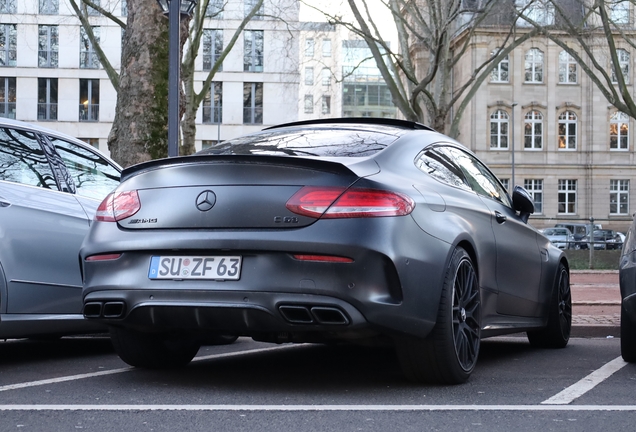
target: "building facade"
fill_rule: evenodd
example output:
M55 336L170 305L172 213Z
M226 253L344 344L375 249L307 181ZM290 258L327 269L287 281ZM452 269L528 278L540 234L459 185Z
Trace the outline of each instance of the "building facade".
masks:
M5 0L0 3L0 116L30 122L81 138L108 154L107 139L115 115L116 93L98 59L95 51L68 0ZM197 148L272 125L297 119L298 81L298 2L294 0L266 0L257 17L250 22L223 64L222 70L215 75L212 90L198 111L196 144ZM242 19L254 4L253 0L230 2L210 0L203 39L195 68L195 84L200 90L216 54L229 42ZM117 71L120 66L122 28L98 12L94 11L88 15L93 32L106 56ZM92 0L125 22L128 8L125 0Z
M636 207L636 180L634 119L612 106L591 79L564 49L546 37L534 37L515 49L501 62L494 67L489 78L479 89L462 118L459 140L486 162L509 190L515 185L522 185L534 196L536 211L530 221L539 228L566 221L587 222L592 218L603 227L623 231L628 227ZM503 39L498 31L485 27L474 34L470 51L457 66L457 79L473 70L474 65L486 60L502 45ZM624 73L628 80L629 92L634 93L636 51L626 43L619 43L617 49ZM607 53L600 48L595 53L595 58L607 68L607 72L615 80ZM629 2L625 2L630 29L634 30L634 15ZM563 40L571 47L581 52L577 42L563 35ZM517 22L517 34L530 30L523 22ZM555 19L547 10L541 19Z

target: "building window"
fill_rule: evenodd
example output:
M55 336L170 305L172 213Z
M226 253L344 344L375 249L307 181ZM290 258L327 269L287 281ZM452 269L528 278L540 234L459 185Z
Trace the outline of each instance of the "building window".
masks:
M629 52L623 49L617 49L616 52L618 59L620 70L624 79L625 83L629 83L629 74L630 56ZM611 77L614 84L618 83L618 78L616 74L613 64L611 68L612 72Z
M617 112L610 118L610 150L628 150L629 146L629 116L622 112Z
M0 24L0 66L16 66L17 62L17 26L14 24Z
M529 19L531 22L524 20L526 19L521 18L517 21L517 25L522 26L533 26L532 22L540 24L538 25L546 26L553 25L555 20L555 9L552 0L517 0L516 2L517 10Z
M530 194L532 196L535 208L535 214L543 214L543 179L524 179L524 187Z
M0 80L0 117L15 119L16 117L16 77L2 77Z
M570 111L565 111L559 116L558 123L558 148L562 150L576 150L577 146L577 126L578 120L576 114Z
M205 17L210 17L216 19L223 19L224 0L209 0L205 13Z
M331 85L331 71L327 68L323 68L321 71L321 78L322 86L323 86L327 87ZM378 103L374 104L377 105L377 104Z
M322 111L321 109L322 114L331 114L331 96L327 95L323 95L322 98Z
M559 83L564 84L577 84L577 71L578 65L575 59L569 53L565 51L561 51L559 55Z
M97 149L99 149L99 138L78 138L82 141L88 144Z
M526 52L525 57L525 83L543 83L543 52L536 48L532 48Z
M58 78L38 78L38 120L57 120L58 104Z
M263 83L244 83L243 118L243 124L263 124Z
M80 94L79 117L79 121L99 121L99 79L80 79Z
M38 67L54 68L58 68L58 57L59 45L58 26L54 25L39 25L38 28L39 32L38 47Z
M305 76L304 81L305 85L309 86L313 86L314 84L314 68L312 67L305 67Z
M264 31L260 30L244 30L244 71L253 72L263 72L263 65Z
M315 44L314 39L305 39L305 47L304 56L307 57L313 57L314 55L314 48Z
M307 114L313 114L314 110L313 105L313 95L308 94L304 96L304 113Z
M97 16L101 15L101 12L99 10L87 5L86 4L88 15L93 16ZM101 0L91 0L94 5L98 7L101 7Z
M45 15L57 15L59 12L59 0L39 0L39 13Z
M322 56L325 57L331 57L332 53L332 47L331 40L329 39L323 39L322 42Z
M509 189L509 184L510 182L508 178L500 178L499 180L502 185L507 192Z
M220 57L223 51L223 31L219 29L204 29L202 37L203 51L202 57L203 61L203 71L210 71ZM222 65L220 65L218 71L222 71Z
M543 129L543 115L538 111L534 110L529 112L525 115L524 126L524 148L528 150L538 150L542 149Z
M244 3L244 16L248 16L257 4L258 4L259 0L245 0ZM264 17L264 3L266 2L263 2L260 7L257 11L255 16L251 19L258 20L262 20Z
M83 27L80 27L80 68L96 69L100 67L99 59L89 38L86 32ZM97 43L99 43L100 37L100 27L93 27L91 28Z
M203 123L210 124L220 124L222 121L222 82L212 82L211 85L206 94L203 101Z
M558 179L558 214L576 214L577 183L577 180L570 180Z
M509 116L504 110L497 110L490 116L490 149L508 149L508 136Z
M617 215L627 215L629 212L629 180L610 180L610 214Z
M121 16L126 17L128 16L128 11L127 0L121 0Z
M0 14L6 14L17 13L17 0L0 0Z
M505 83L509 82L509 57L507 54L497 65L497 66L492 69L490 78L491 82L498 82ZM495 57L500 50L495 50L491 52L491 56Z
M609 11L609 17L611 21L615 24L629 24L629 8L630 0L611 0L606 3L608 7Z

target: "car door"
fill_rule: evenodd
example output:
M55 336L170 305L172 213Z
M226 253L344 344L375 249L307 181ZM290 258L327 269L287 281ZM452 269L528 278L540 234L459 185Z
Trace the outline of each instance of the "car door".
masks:
M511 200L495 176L478 160L470 154L459 149L454 149L453 153L468 182L491 212L491 223L496 245L496 270L498 291L497 312L501 314L531 317L540 316L539 290L541 278L542 254L547 260L547 250L540 252L537 241L537 232L525 222L513 210Z
M72 194L63 191L59 178L50 162L44 149L33 132L5 126L0 128L0 233L2 240L0 251L0 264L4 273L4 284L0 298L0 312L12 314L55 314L80 313L82 305L81 298L82 285L79 270L78 255L79 247L88 228L88 219L84 211Z

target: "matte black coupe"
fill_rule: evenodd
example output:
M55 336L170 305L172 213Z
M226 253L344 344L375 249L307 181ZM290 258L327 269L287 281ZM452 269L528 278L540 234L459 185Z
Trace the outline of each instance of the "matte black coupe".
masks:
M532 345L559 348L567 345L571 326L571 301L568 262L564 254L527 222L535 207L526 190L516 186L511 198L494 174L465 147L421 124L396 120L332 119L286 124L227 141L192 156L152 161L123 170L121 185L103 201L80 251L84 278L84 317L109 325L115 349L124 361L138 367L173 367L189 363L201 345L222 335L238 335L275 343L375 342L395 345L405 376L417 382L461 383L469 377L477 362L481 338L525 331Z

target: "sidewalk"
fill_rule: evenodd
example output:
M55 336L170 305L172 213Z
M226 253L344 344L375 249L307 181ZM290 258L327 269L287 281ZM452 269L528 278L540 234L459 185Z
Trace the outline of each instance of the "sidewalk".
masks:
M571 275L571 285L573 309L572 328L571 337L620 337L620 301L619 276L617 270L572 270Z

